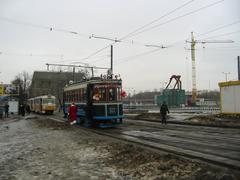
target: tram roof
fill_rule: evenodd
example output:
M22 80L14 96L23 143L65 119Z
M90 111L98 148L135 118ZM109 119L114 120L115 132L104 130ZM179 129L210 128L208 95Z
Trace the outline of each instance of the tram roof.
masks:
M29 100L43 98L50 98L55 99L56 97L52 95L41 95L43 96L39 96L31 98Z
M102 84L117 83L121 83L123 81L120 79L104 79L98 78L100 79L95 79L85 80L78 82L76 82L72 84L67 84L64 88L64 90L71 90L75 88L76 87L84 87L88 84L97 84L101 83Z

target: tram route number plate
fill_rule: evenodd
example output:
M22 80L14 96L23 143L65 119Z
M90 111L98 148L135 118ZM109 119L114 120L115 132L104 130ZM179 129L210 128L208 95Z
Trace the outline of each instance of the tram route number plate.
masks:
M109 113L112 114L116 114L116 108L114 107L110 107L109 109Z

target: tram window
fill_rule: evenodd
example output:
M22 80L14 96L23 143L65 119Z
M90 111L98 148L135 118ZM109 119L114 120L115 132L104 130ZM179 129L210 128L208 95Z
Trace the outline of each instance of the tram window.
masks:
M82 102L83 100L83 89L81 89L79 90L80 96L80 97L79 101Z
M83 95L83 101L86 101L87 91L86 93L86 88L84 88Z
M73 101L76 102L77 97L77 93L75 89L73 92L74 92L74 96Z
M104 88L99 88L99 100L102 101L106 101L106 89Z
M81 100L81 89L78 89L78 102L82 101Z
M66 102L68 102L68 92L66 92L65 99Z
M49 103L53 103L54 104L55 103L54 99L48 98L46 99L42 99L42 102L45 104Z
M121 88L119 86L117 89L117 100L120 101L121 101Z
M109 88L109 101L116 101L117 100L116 97L116 88Z

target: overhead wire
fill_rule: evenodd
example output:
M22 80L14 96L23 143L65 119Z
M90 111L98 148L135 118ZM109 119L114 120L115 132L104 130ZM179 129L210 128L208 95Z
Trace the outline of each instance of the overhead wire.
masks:
M209 8L220 3L224 1L225 0L220 0L202 7L198 9L187 13L180 16L178 16L169 20L165 22L151 27L142 31L138 32L137 31L139 31L140 30L135 30L137 33L133 34L133 32L132 32L121 38L118 40L122 40L128 37L132 37L144 32L145 32L152 29L171 22L179 19L184 17L195 13L205 9L208 8ZM189 4L189 3L193 1L188 1L190 2L186 3L183 5L178 8L176 8L174 12L177 10L179 10L180 7L182 8ZM155 50L153 51L148 51L141 54L146 54L146 53L148 54L152 52L155 52ZM116 43L115 41L114 43L112 43L105 48L112 46L110 45L112 45ZM162 18L167 16L162 15L164 16L161 16ZM173 13L172 10L171 12ZM157 51L159 50L158 48ZM97 51L100 52L102 51ZM144 27L146 27L145 25Z
M171 14L181 9L194 1L195 0L191 0L187 2L182 5L179 6L173 10L169 12L154 20L149 23L145 24L146 25L139 27L141 28L138 28L124 36L119 39L119 41L121 41L125 39L131 34L136 32L154 23ZM102 48L91 54L85 58L83 58L84 60L88 59L93 56L114 44L117 43L116 41L114 42L103 48Z
M233 34L240 33L240 30L232 32L216 35L214 36L211 36L203 39L212 39L218 37L228 36Z
M204 36L213 32L218 31L222 29L224 29L237 24L240 23L240 20L236 20L238 21L235 21L231 23L221 26L218 27L213 29L201 34L200 34L195 37Z
M57 55L51 54L41 54L27 53L23 53L9 52L1 51L0 49L0 55L6 55L21 56L27 56L42 57L54 57L58 58L63 56L64 55L59 55L55 54Z
M33 27L37 28L46 29L50 31L54 31L68 33L77 35L87 38L91 37L88 34L82 33L76 31L72 31L58 28L56 28L52 26L48 26L36 24L27 22L14 20L9 18L4 17L0 17L0 21L4 21L17 24Z
M217 1L208 5L202 7L193 11L191 11L182 15L176 17L166 21L160 24L156 25L153 26L141 31L131 35L132 36L128 36L131 37L136 36L145 32L149 31L158 27L169 23L175 21L179 19L187 16L198 12L205 9L209 8L218 4L224 1L225 0L219 0L221 1Z
M191 0L183 4L169 12L168 12L160 17L140 27L129 33L121 38L119 39L125 39L135 33L142 29L143 29L148 26L168 16L179 10L188 5L194 1L196 0Z
M135 36L134 33L152 24L169 15L186 6L194 1L195 0L191 0L178 7L173 10L154 20L149 23L145 24L145 25L138 28L124 36L118 40L113 40L114 42L100 49L84 58L80 59L81 60L86 60L92 57L102 51L106 49L112 45L118 42L120 42L124 39L130 36ZM49 26L45 26L29 23L16 21L8 18L0 17L0 20L3 20L14 23L36 27L45 28L43 29L48 29L51 31L55 30L56 31L69 33L83 36L89 38L93 37L96 38L100 38L92 34L92 36L82 33L79 33L75 31L71 31L63 29L54 28ZM174 21L178 19L197 12L217 4L225 0L221 0L198 9L185 14L174 18L169 20L168 21L155 26L153 26L145 30L138 32L137 34L145 32L151 29L170 22ZM125 43L132 43L130 44L136 43L134 44L139 44L144 45L140 43L135 41L129 41ZM154 51L156 50L142 53L140 54L149 54L149 52L156 52ZM106 38L104 39L110 40L110 38ZM145 46L149 46L147 45L145 44ZM105 37L100 37L103 38Z
M52 26L47 26L36 24L31 23L27 22L19 21L4 17L0 17L0 21L6 21L12 23L28 26L36 28L46 29L46 30L59 32L68 33L75 35L79 35L86 38L91 39L91 38L100 39L110 40L115 42L120 42L125 43L138 45L145 46L148 44L144 43L143 43L131 40L131 41L121 41L115 38L115 39L107 37L100 36L94 35L96 34L89 35L75 31L68 30L64 29L56 28ZM105 48L103 48L95 52L84 58L80 59L81 60L85 60L90 58L96 54L97 54L103 50L110 46L110 45Z

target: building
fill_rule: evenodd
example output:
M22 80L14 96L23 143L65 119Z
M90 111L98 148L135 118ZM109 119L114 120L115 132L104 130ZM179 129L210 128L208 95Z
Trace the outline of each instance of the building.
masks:
M80 73L66 72L59 72L41 71L35 71L33 75L32 81L31 85L29 89L29 98L35 97L43 95L47 95L50 94L56 97L56 103L61 105L62 104L63 94L63 87L71 81L80 81L84 77L84 73L78 72Z
M221 113L228 114L240 114L240 81L230 81L228 82L223 82L219 83L220 91L220 104Z

